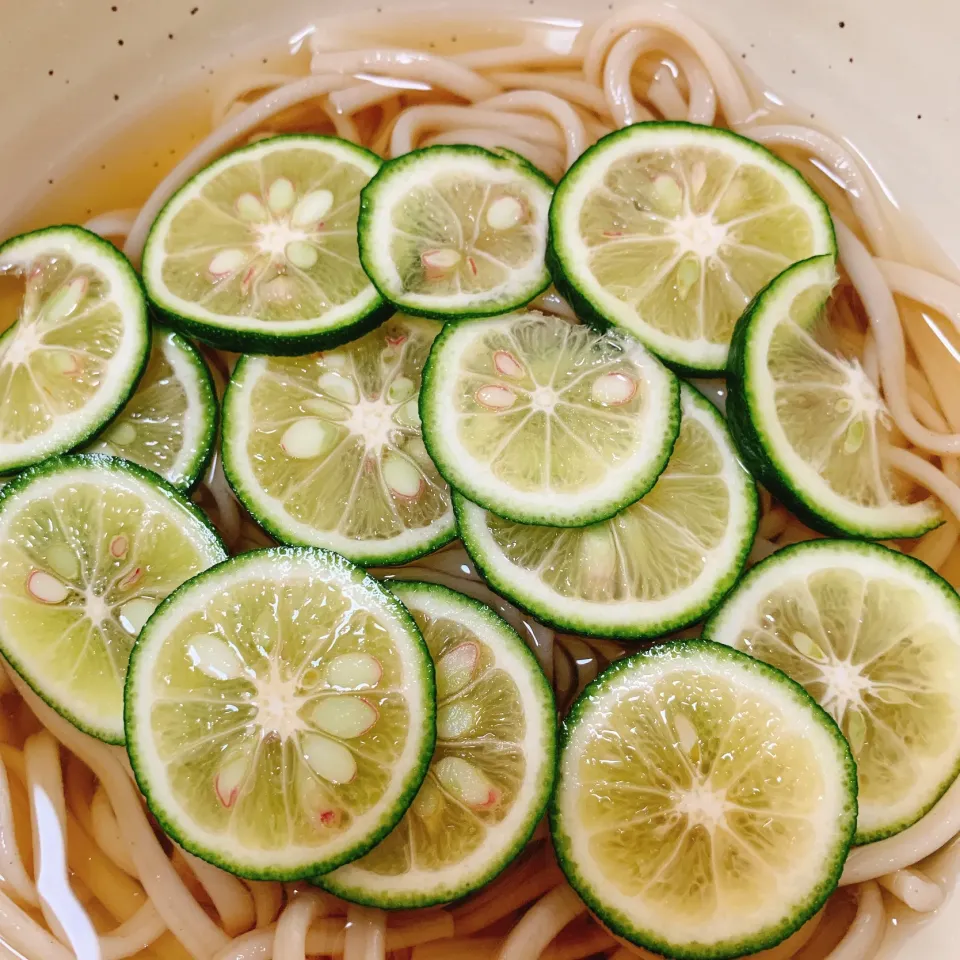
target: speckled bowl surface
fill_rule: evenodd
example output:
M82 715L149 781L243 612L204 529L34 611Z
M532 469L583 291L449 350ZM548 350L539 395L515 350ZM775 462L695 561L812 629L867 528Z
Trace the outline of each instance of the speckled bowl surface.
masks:
M605 14L607 0L483 0L483 19L470 22L478 7L456 0L440 3L422 0L222 0L6 0L0 38L0 162L4 187L0 195L0 239L16 229L61 219L83 219L89 211L136 205L149 179L158 179L201 132L220 81L255 56L281 69L285 41L307 23L316 23L331 46L342 32L383 38L397 22L408 38L417 37L415 10L430 10L431 23L450 22L451 34L494 29L494 13L554 21L556 30L568 29L571 20ZM871 162L900 203L924 222L954 260L960 261L960 193L955 186L960 141L960 60L955 49L960 31L960 4L935 0L678 0L678 5L699 18L775 90L854 143ZM881 960L946 960L960 956L960 901L955 894L934 920L885 947ZM341 18L348 5L352 20Z

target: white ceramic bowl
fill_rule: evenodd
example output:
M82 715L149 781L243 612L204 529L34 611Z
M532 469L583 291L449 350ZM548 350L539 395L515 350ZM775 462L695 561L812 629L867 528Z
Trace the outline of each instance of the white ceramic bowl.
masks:
M0 50L0 164L5 179L0 199L0 236L70 214L81 221L90 209L135 205L147 176L156 179L176 161L164 145L163 130L176 130L182 142L199 133L220 79L265 47L279 51L300 28L314 22L334 46L339 35L359 32L367 39L386 39L399 23L410 43L417 39L417 19L410 11L430 11L431 22L450 21L451 34L494 30L495 14L552 20L562 34L578 19L606 14L607 0L484 0L482 13L461 0L430 4L419 0L239 0L183 0L149 3L132 0L32 0L4 5ZM960 5L933 0L685 0L678 5L700 19L776 91L855 143L904 206L922 220L955 261L960 259L960 196L955 185L960 132L956 39L960 32ZM883 960L945 960L959 955L960 899L955 895L933 920L883 951ZM107 170L84 161L115 139ZM120 168L140 172L132 178L119 173ZM281 66L283 57L277 52L270 66ZM137 136L121 136L136 127Z

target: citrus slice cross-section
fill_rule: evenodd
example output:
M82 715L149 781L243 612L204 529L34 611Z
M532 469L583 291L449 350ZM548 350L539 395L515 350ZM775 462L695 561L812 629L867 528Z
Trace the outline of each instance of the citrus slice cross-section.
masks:
M130 649L143 625L163 599L187 579L227 557L221 542L200 512L155 475L125 461L99 455L78 455L51 459L19 476L5 487L0 498L0 650L26 682L54 709L87 733L112 743L124 742L123 691Z
M423 365L440 325L428 319L397 316L353 343L323 353L294 358L243 357L235 370L224 403L224 466L231 485L253 516L278 539L286 543L327 547L363 564L401 563L436 549L456 535L449 490L427 453L422 440L418 404Z
M461 538L482 576L501 594L554 628L595 636L636 638L660 636L699 620L720 601L742 571L756 531L758 509L755 485L740 464L723 421L712 405L690 386L681 387L682 417L680 433L667 467L649 494L604 522L576 529L520 524L501 518L455 494L454 502Z
M0 271L24 277L25 290L18 320L0 338L0 473L12 472L78 446L102 429L133 392L148 357L149 332L145 299L138 278L125 258L109 243L80 227L58 226L13 238L0 247Z
M179 334L154 326L149 360L135 392L104 433L88 448L90 452L102 452L130 460L154 471L178 489L189 490L197 481L211 453L216 431L217 407L215 394L209 371L196 349Z
M728 377L727 417L730 427L747 467L760 482L812 526L825 532L874 539L917 537L943 520L933 499L909 503L883 458L890 441L892 425L882 398L857 361L846 359L831 347L832 336L825 309L837 276L832 257L818 257L789 268L764 290L738 324L732 341Z
M155 614L133 652L125 697L128 752L141 790L163 829L187 850L240 876L263 879L295 879L326 872L367 852L400 820L426 774L435 739L434 669L416 625L399 601L360 569L335 554L318 549L281 547L243 554L188 582Z
M859 799L857 843L871 842L895 834L920 819L943 794L960 771L960 600L953 588L921 562L877 545L820 539L782 549L752 569L706 625L704 634L778 667L801 684L836 719L849 742L858 765Z
M557 858L570 883L610 931L636 944L678 960L724 960L772 947L786 938L817 912L837 885L854 831L857 810L855 766L847 744L834 722L799 685L769 666L722 645L696 640L666 643L617 661L586 688L563 723L557 788L551 806L551 826Z
M433 146L409 153L386 163L363 191L359 227L359 244L363 266L383 296L406 312L448 320L501 314L531 301L550 284L544 258L552 183L532 165L473 146Z
M186 183L167 203L151 229L143 254L143 279L151 299L172 324L185 333L225 349L266 354L294 355L351 339L382 320L384 304L360 266L357 244L357 222L360 192L379 167L380 159L365 149L338 138L299 134L265 139L221 157Z
M836 254L833 226L826 206L797 171L757 144L725 130L686 123L640 123L605 136L579 158L559 184L551 207L550 262L554 280L582 317L619 326L636 335L668 362L688 370L723 371L734 325L755 294L790 264L818 254Z
M437 742L430 770L408 812L391 834L366 856L318 879L323 888L347 899L385 908L421 907L458 899L488 882L518 854L542 816L553 781L555 758L555 706L552 692L536 660L515 631L486 606L445 587L429 583L393 581L389 586L415 618L435 663L437 687Z
M490 510L521 523L581 526L608 517L647 493L665 466L679 429L679 386L675 376L633 339L613 332L605 334L536 312L520 312L493 320L471 321L447 326L437 339L425 370L421 406L425 443L442 476L459 492Z

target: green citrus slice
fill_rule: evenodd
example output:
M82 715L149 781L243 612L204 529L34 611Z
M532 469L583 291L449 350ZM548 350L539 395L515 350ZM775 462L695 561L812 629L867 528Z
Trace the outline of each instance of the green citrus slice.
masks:
M553 184L530 163L472 146L429 146L386 162L363 192L359 225L360 254L366 271L383 296L405 312L451 320L505 313L532 300L551 282L544 261L548 212Z
M606 518L646 494L666 465L679 428L679 388L676 378L637 341L616 333L604 333L532 311L445 326L434 345L425 372L421 403L425 443L437 467L452 487L498 515L523 523L576 527Z
M663 644L615 662L583 691L563 724L558 782L551 809L551 825L557 858L572 886L611 931L656 953L682 960L724 960L770 948L785 939L818 911L837 885L855 828L857 787L855 767L847 743L833 721L800 686L775 669L722 645L696 640Z
M867 843L895 834L919 820L945 792L960 770L960 600L953 588L921 562L877 545L842 541L818 540L781 549L751 570L705 626L705 636L742 650L781 669L801 684L837 721L849 742L858 766L860 800L856 843Z
M420 633L401 603L362 571L334 553L310 548L271 548L236 557L185 584L151 619L132 655L125 702L128 753L151 810L167 833L190 852L243 877L293 880L326 872L367 852L400 820L426 774L435 737L434 670Z
M389 586L416 619L434 661L437 679L437 743L428 775L405 817L389 836L366 856L316 880L324 889L351 900L388 908L419 907L456 900L483 885L504 869L522 848L542 816L554 778L556 710L552 692L536 660L515 631L486 606L445 587L429 583L393 581Z
M357 221L361 190L380 166L380 159L366 149L333 137L300 134L267 138L223 156L188 181L167 203L151 229L143 254L143 279L151 299L175 328L226 350L291 355L347 341L383 318L383 302L360 266L357 244Z
M18 321L0 337L0 473L12 472L77 447L101 430L132 394L148 357L149 333L146 304L138 278L127 260L109 243L80 227L59 225L14 238L0 246L0 271L24 277L25 290Z
M133 395L105 432L88 448L89 452L103 452L130 460L155 472L179 489L188 490L197 482L211 454L216 431L217 409L216 397L208 369L197 351L187 340L175 333L154 327L148 364Z
M797 171L758 144L723 129L678 122L638 123L605 136L579 158L557 187L551 209L549 260L556 284L584 318L617 325L635 335L665 360L687 370L723 371L734 325L755 294L790 264L821 253L836 256L834 232L827 206Z
M235 369L224 403L224 466L231 484L252 515L278 539L286 543L327 547L363 564L401 563L434 550L455 536L449 490L427 454L422 440L418 404L423 366L440 326L436 321L396 315L376 330L348 344L322 353L293 358L244 357Z
M0 650L27 683L56 710L87 733L112 743L124 743L123 692L129 654L139 631L161 601L182 582L227 557L220 540L201 513L154 474L124 461L100 455L78 455L51 459L26 472L4 487L0 500Z
M909 502L884 461L884 449L890 445L892 426L880 394L857 361L838 356L824 310L837 276L833 258L824 256L805 261L785 271L763 290L737 325L731 346L726 409L730 426L746 464L755 477L812 526L827 533L874 539L917 537L943 521L935 500Z
M499 517L455 494L454 502L461 539L481 573L497 592L555 628L590 635L628 638L657 637L700 619L719 602L741 573L755 535L758 508L755 486L741 464L721 416L693 387L681 386L682 427L667 466L650 493L606 521L579 529L519 524Z

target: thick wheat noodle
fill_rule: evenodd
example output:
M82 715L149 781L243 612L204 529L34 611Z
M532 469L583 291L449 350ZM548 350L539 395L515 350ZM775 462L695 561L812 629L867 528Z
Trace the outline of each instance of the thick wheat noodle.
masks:
M565 169L570 167L587 147L587 136L583 123L577 113L568 102L552 94L534 90L519 90L500 94L478 104L481 109L513 111L523 114L529 112L545 115L553 121L561 133L565 144L566 158Z
M513 89L525 89L542 90L560 97L569 103L577 105L591 111L602 119L611 120L607 103L602 91L581 79L571 76L561 76L549 73L505 72L489 73L490 79L506 90Z
M402 110L399 97L395 97L380 104L381 116L378 129L368 145L373 152L381 156L386 155L392 134L393 127Z
M565 883L552 890L527 911L510 933L500 950L497 960L527 960L538 957L550 942L573 920L587 910L586 906L573 890Z
M474 910L455 916L455 928L457 935L472 934L484 929L518 909L541 897L550 890L565 882L562 872L555 866L548 866L522 884L507 888L501 895Z
M14 816L10 793L10 787L4 760L0 757L0 875L3 881L0 889L12 893L22 903L36 907L39 902L33 881L28 874L21 858L16 839ZM5 672L1 666L0 671Z
M944 900L944 892L938 884L915 868L905 868L877 878L879 885L891 893L913 910L920 913L926 913L934 911L940 907Z
M889 248L889 228L881 213L875 197L854 157L832 138L820 132L807 127L794 125L752 125L738 128L741 134L767 146L783 146L792 147L814 156L829 167L844 185L845 194L851 202L857 217L874 249L881 252Z
M617 942L607 931L595 924L591 924L586 930L574 935L563 936L548 945L541 953L539 960L582 960L586 957L591 957L598 953L608 950L616 946Z
M342 139L358 144L362 142L356 123L350 115L340 112L328 96L321 104L324 112L333 124L335 134Z
M880 379L879 358L877 350L876 341L873 335L872 331L868 330L864 343L864 351L861 364L869 380L875 387L879 387L880 383Z
M188 951L201 958L207 958L228 941L227 936L207 915L187 890L164 853L144 813L139 796L124 769L107 747L82 733L48 707L19 677L11 672L11 679L21 696L41 722L60 742L87 764L104 786L125 836L140 879L147 893L170 930ZM40 953L46 960L50 955Z
M939 312L951 322L955 331L960 332L960 285L916 267L877 258L875 262L891 290Z
M151 901L148 900L127 920L122 923L110 933L100 937L101 960L120 960L148 947L157 940L167 931L167 927Z
M275 941L276 923L265 926L230 940L211 960L272 960Z
M660 113L665 120L676 121L686 120L688 107L678 84L669 66L665 63L661 63L647 87L646 98Z
M422 146L465 144L470 144L488 149L507 148L519 154L549 175L559 177L566 168L563 158L559 150L506 134L498 130L464 127L442 132L424 139Z
M282 913L277 924L274 945L274 960L304 960L305 955L307 931L314 919L327 914L327 898L317 891L304 891L297 895Z
M669 119L685 119L692 123L711 124L716 115L716 95L710 77L699 60L690 54L687 48L672 37L654 29L641 29L623 35L608 53L604 69L604 89L611 114L621 126L639 121L652 119L652 115L635 100L632 84L633 68L638 59L653 51L663 51L675 62L686 78L689 92L686 103L683 99L668 69L663 65L658 69L646 97ZM660 90L670 99L659 99L654 89L654 84L659 84Z
M915 445L935 453L960 454L960 434L938 434L928 430L918 423L909 408L906 379L906 354L903 332L893 297L872 256L852 232L838 221L835 226L842 261L867 311L876 342L884 396L894 421L906 437Z
M220 450L215 450L213 454L205 476L204 483L216 502L219 518L219 528L225 542L230 547L235 543L240 531L241 520L238 503L226 480L223 470Z
M868 881L860 886L857 891L857 913L852 923L840 942L825 960L864 960L873 956L883 937L886 918L880 889L876 882Z
M231 936L236 936L254 927L256 919L252 894L240 879L185 851L180 852L214 905L224 929Z
M935 570L940 570L955 548L960 540L960 525L955 519L948 517L945 523L922 537L911 552L911 556L922 561Z
M588 82L602 86L604 63L611 47L624 34L631 30L648 27L664 30L680 38L699 58L711 81L727 121L733 125L746 124L753 115L754 109L744 84L724 50L702 26L673 8L652 4L645 4L620 10L601 24L592 37L584 57L583 72Z
M252 93L260 91L270 91L300 79L295 75L284 73L251 73L235 77L219 87L214 97L211 112L211 129L215 129L227 119L231 110Z
M954 517L960 519L960 487L946 476L943 471L934 466L914 453L898 448L890 448L887 453L887 459L890 466L914 480L918 484L932 493L953 513Z
M486 128L550 147L559 148L564 144L562 135L551 121L495 110L487 110L480 107L424 105L407 108L396 121L391 137L390 155L396 157L415 149L421 137L428 131L437 132L459 127Z
M657 31L651 30L637 30L625 34L614 44L607 56L604 68L603 85L609 111L615 123L621 126L655 119L654 114L636 100L632 87L632 69L636 60L656 46Z
M531 303L531 307L560 317L571 322L577 322L577 318L570 304L551 286Z
M255 922L257 929L262 928L273 922L283 907L283 891L280 882L244 880L245 883L250 890L253 898L255 909Z
M34 871L41 912L49 928L62 943L70 943L69 937L63 927L58 914L59 909L71 910L75 905L74 895L70 892L64 849L66 845L66 823L67 817L59 750L56 740L48 731L44 730L27 737L23 749L25 780L30 807ZM67 897L68 901L65 905L53 894ZM46 808L49 821L44 817Z
M343 85L345 79L339 75L306 77L272 91L256 101L215 130L202 141L167 174L143 205L127 238L123 251L133 262L139 262L147 234L163 205L186 180L232 145L274 116L299 103L324 96Z
M90 804L90 823L93 837L105 855L119 868L132 877L136 877L136 869L122 836L119 825L103 786L97 786Z
M853 849L848 856L841 879L841 885L848 885L879 877L910 866L931 855L960 833L960 779L956 779L932 809L919 821L895 836Z
M505 47L482 49L456 54L450 57L451 61L478 71L490 71L522 66L528 69L547 67L559 68L580 67L583 57L575 51L565 52L554 51L540 43L534 42Z
M337 108L348 115L379 102L362 95L365 91L393 95L395 87L388 85L380 86L375 82L354 86L353 75L368 73L409 80L444 90L467 101L486 99L499 92L497 85L470 69L448 59L419 51L385 47L341 52L315 52L311 59L311 73L316 74L338 74L350 78L350 88L331 100Z
M107 212L87 220L84 224L84 228L105 238L113 237L118 238L126 238L132 229L139 212L139 208L126 208Z
M37 958L44 960L74 960L74 954L4 894L0 891L0 926L5 940L11 947L30 960Z
M386 914L382 910L351 904L348 908L346 929L343 954L344 960L385 960L386 952Z

